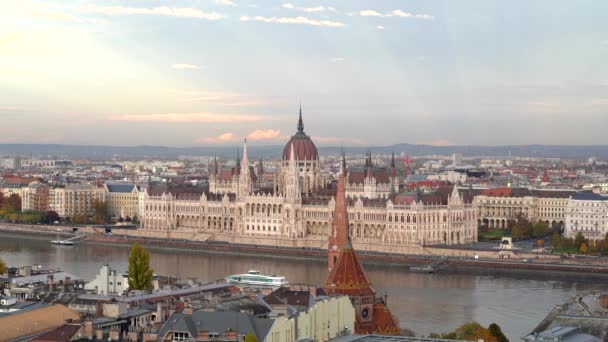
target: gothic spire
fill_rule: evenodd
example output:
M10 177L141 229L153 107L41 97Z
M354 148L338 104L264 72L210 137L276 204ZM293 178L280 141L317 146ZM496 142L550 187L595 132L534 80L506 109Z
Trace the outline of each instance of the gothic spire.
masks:
M243 164L245 164L245 167L248 167L248 159L247 150L247 146L246 137L244 140L243 150L242 163Z
M304 126L302 118L302 112L301 101L300 103L299 114L299 118L297 128L297 132L300 133L304 133Z
M343 150L342 153L341 166L343 174L346 175L347 171L346 164L345 152Z
M395 166L395 155L393 150L391 158L391 167L394 168L395 168L396 164Z

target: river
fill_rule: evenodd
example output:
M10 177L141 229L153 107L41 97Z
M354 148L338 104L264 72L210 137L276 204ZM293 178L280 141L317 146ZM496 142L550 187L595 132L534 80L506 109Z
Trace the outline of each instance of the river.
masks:
M553 307L580 292L602 289L602 280L585 276L570 275L564 276L543 272L504 276L488 275L481 271L459 272L441 271L434 274L411 273L406 268L372 265L365 265L368 275L379 295L387 294L389 307L400 322L401 326L411 329L419 335L449 331L462 324L474 320L485 326L497 322L512 341L517 341L539 323ZM319 261L211 254L150 247L152 265L156 274L195 278L204 281L216 280L231 274L244 272L251 268L255 268L264 273L286 275L291 284L303 284L321 285L327 274L326 263ZM121 271L126 271L129 247L100 244L86 241L71 247L50 245L48 236L26 236L0 232L0 255L8 265L17 266L39 264L49 268L59 268L86 280L92 279L102 265L107 264Z

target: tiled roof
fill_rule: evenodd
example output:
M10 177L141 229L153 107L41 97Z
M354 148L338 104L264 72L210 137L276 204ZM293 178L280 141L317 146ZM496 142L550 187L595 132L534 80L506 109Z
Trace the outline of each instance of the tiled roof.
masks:
M135 187L135 185L133 184L121 183L117 183L111 184L110 183L106 184L107 187L109 192L116 193L131 193Z
M352 296L371 296L375 295L375 291L364 270L353 248L350 240L348 240L343 248L341 253L333 269L329 275L325 283L325 291L330 294L337 293Z
M71 319L76 320L80 319L79 314L63 305L57 304L58 305L49 306L39 309L26 311L22 313L18 313L8 316L0 317L0 341L7 341L17 339L22 337L29 336L56 328L65 324L65 320Z
M30 341L35 342L66 342L70 341L75 334L80 330L82 324L67 324L47 332Z
M274 291L263 298L266 303L270 305L283 305L300 306L309 307L313 301L313 297L310 291L306 291L292 290L286 287L280 287Z
M608 200L608 196L604 195L601 195L593 192L587 191L583 191L585 192L580 192L573 196L572 198L575 200L580 200L599 201L606 201Z
M270 319L264 319L255 317L244 313L227 311L209 312L198 310L189 315L182 313L176 313L172 315L162 327L158 334L159 338L163 338L169 331L188 332L191 336L196 337L199 331L204 331L222 333L230 329L234 330L240 335L245 335L248 333L253 333L259 341L263 341L270 330L274 321Z

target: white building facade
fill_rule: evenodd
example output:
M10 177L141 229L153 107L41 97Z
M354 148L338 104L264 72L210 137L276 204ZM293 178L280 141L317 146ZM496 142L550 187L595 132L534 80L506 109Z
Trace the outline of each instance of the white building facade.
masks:
M566 222L564 235L569 238L574 238L580 231L586 239L593 240L600 240L604 239L608 230L608 196L598 194L591 192L581 192L569 199L566 211Z

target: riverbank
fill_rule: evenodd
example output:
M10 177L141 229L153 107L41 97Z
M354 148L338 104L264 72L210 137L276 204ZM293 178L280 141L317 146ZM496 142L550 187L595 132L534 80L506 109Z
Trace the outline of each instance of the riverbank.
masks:
M552 262L530 259L523 261L504 259L494 259L451 256L425 255L409 255L372 252L359 250L358 254L363 263L373 265L404 267L426 265L438 260L445 260L440 271L479 270L488 274L521 273L527 272L582 273L608 277L608 265L589 264L585 259L580 261L556 262L554 258ZM312 260L320 262L324 262L326 258L326 250L317 248L266 246L207 241L203 242L171 239L146 238L123 235L85 234L82 239L86 243L91 243L105 245L120 245L127 246L137 243L158 249L238 256L247 256L300 260ZM33 226L11 225L0 225L0 230L17 234L41 236L54 236L58 234L65 236L72 236L83 235L71 231L71 227L58 227L54 230Z

